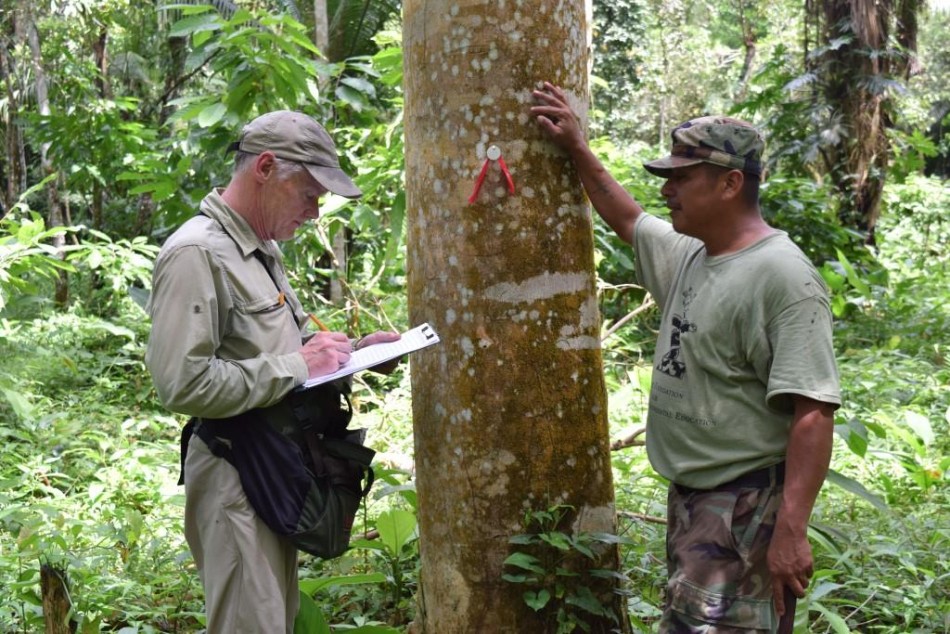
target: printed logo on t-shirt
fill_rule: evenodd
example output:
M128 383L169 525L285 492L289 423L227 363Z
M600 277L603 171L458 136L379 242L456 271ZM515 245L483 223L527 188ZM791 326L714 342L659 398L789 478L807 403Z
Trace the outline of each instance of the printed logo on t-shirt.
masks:
M686 364L680 356L682 334L696 331L696 325L688 319L687 313L690 303L695 297L694 291L690 288L683 292L683 315L673 314L671 321L672 325L669 350L663 356L656 367L658 371L674 378L681 379L685 376L687 369Z

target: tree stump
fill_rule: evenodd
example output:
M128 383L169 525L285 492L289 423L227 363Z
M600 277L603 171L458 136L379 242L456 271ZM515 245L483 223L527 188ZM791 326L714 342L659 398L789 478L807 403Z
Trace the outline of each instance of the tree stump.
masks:
M75 626L69 617L71 605L68 589L68 583L65 569L49 563L42 563L41 568L41 592L46 634L72 634L75 630Z

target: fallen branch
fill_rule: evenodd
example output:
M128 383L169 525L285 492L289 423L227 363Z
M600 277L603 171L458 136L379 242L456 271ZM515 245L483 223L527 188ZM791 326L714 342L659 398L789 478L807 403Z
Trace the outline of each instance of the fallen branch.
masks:
M639 314L647 310L656 304L651 295L647 295L644 299L640 306L623 317L607 330L607 331L602 337L601 342L605 341L625 324Z
M618 511L618 515L625 518L637 520L650 523L663 524L664 526L667 522L667 518L653 516L625 511Z
M645 426L637 429L630 435L625 438L613 441L611 444L611 450L615 451L634 446L645 446L645 441L637 440L638 437L645 433L646 429Z

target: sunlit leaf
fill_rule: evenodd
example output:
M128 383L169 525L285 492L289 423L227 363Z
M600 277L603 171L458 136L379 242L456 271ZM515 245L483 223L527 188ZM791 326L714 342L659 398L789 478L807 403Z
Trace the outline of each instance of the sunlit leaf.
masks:
M876 508L883 511L889 510L887 504L878 496L870 492L860 483L829 468L826 480L852 493L861 497L870 503Z
M931 423L927 417L915 411L908 410L904 412L904 421L917 435L923 442L927 446L931 445L934 441L934 432Z

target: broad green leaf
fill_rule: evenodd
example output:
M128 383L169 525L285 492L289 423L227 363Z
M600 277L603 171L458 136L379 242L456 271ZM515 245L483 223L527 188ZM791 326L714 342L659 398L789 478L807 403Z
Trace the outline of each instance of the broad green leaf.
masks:
M157 9L163 11L169 11L173 10L177 11L181 11L186 15L191 15L209 12L214 10L214 6L210 4L198 4L176 3L169 4L163 4Z
M822 581L812 590L808 594L810 601L817 601L826 595L840 588L844 587L844 585L826 581Z
M555 548L564 551L570 550L572 544L568 536L560 532L550 532L548 533L543 533L539 535L541 539Z
M934 441L934 431L928 418L920 413L908 410L904 414L904 419L907 425L913 430L926 446L930 446Z
M590 589L585 586L581 586L574 592L568 595L565 600L567 604L576 606L594 615L606 615L608 612L604 605L595 597Z
M574 549L587 557L592 560L595 559L595 555L589 546L585 543L579 540L575 539L573 542L573 547Z
M362 112L368 105L364 95L360 92L347 85L339 85L335 91L336 97L358 112Z
M99 268L102 264L103 260L103 256L101 251L97 249L92 249L89 253L87 260L87 264L89 268L94 270Z
M509 538L508 542L514 544L525 545L532 544L537 542L536 536L529 534L518 534L520 535L515 535Z
M299 586L302 591L311 596L321 589L328 587L373 584L380 584L385 583L386 579L385 574L378 573L372 573L343 575L328 577L323 577L307 579L303 579L299 581Z
M542 589L536 592L528 591L523 594L524 602L536 612L543 608L549 601L551 597L549 590Z
M370 97L374 97L376 93L375 88L372 83L363 79L354 77L345 77L341 79L341 83L351 87L356 90Z
M207 128L217 124L227 113L227 106L223 103L218 102L208 107L203 109L198 116L197 121L200 127Z
M544 574L544 569L539 565L540 561L535 557L525 553L517 552L510 555L503 563L503 565L509 565L540 574Z
M294 634L331 634L330 627L320 609L311 597L301 590L300 593L300 605L294 622L294 626L293 630Z
M860 483L839 473L833 469L829 469L826 480L848 491L865 499L876 508L883 511L889 510L887 504L878 496L870 492Z
M416 516L409 511L401 509L394 509L380 515L376 523L376 527L380 535L380 540L386 547L389 552L393 557L398 558L403 548L414 536L416 525Z
M5 388L0 388L0 392L2 392L6 400L18 417L25 420L31 417L33 413L33 408L29 401L19 393L11 389Z
M856 270L841 249L836 249L838 260L841 265L847 273L847 278L853 287L866 297L870 297L870 289L863 279L861 279Z
M827 609L819 603L810 604L810 608L817 610L827 619L833 630L837 634L850 634L851 630L843 618Z
M211 31L219 29L221 25L216 14L212 13L203 14L187 17L180 20L173 25L169 31L169 37L186 37L195 33L203 31Z

